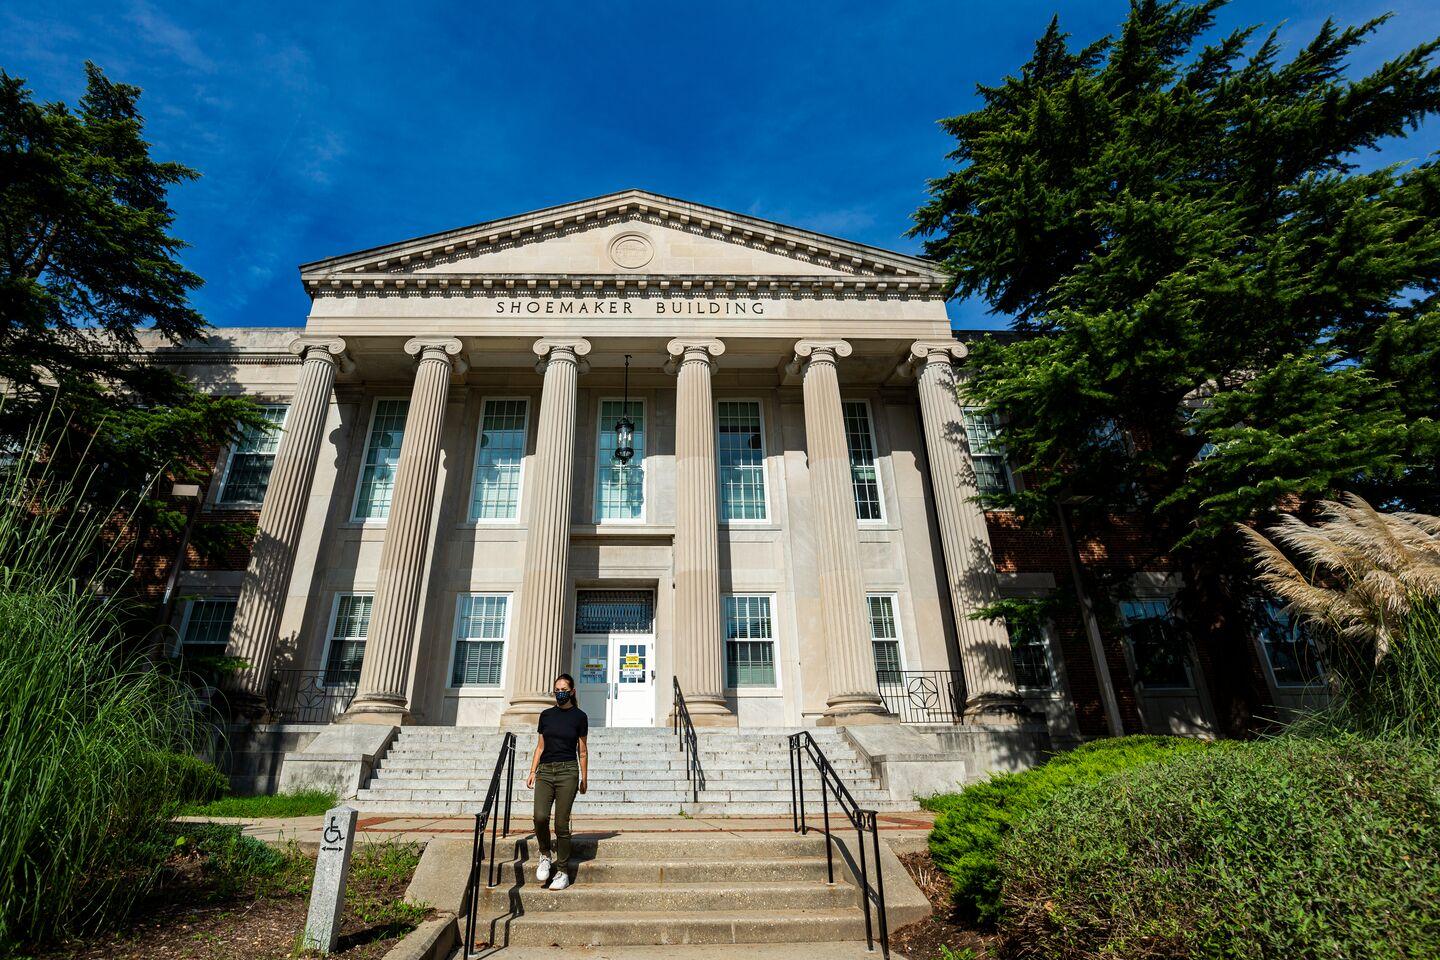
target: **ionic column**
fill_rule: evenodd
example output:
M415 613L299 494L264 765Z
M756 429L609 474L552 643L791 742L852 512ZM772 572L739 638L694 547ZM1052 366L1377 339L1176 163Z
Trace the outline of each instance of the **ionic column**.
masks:
M891 720L879 696L869 629L850 466L836 366L837 359L849 356L853 348L844 340L800 340L796 345L792 369L803 367L803 399L812 514L815 522L817 565L826 645L829 694L822 724L840 725Z
M738 720L726 704L719 573L717 488L714 412L711 379L713 360L724 352L724 343L714 339L675 339L666 344L677 379L675 452L676 464L676 527L674 540L675 642L675 671L691 717L696 726L735 726Z
M534 461L525 498L528 505L527 540L514 647L515 676L512 699L501 719L502 726L533 727L540 711L553 704L552 683L557 674L569 671L570 640L566 615L570 579L568 565L575 438L577 382L591 345L586 339L538 339L532 347L540 359L536 369L544 373Z
M266 696L285 601L324 432L336 370L344 358L345 342L339 339L297 335L287 348L302 359L300 374L271 471L230 635L230 654L246 659L250 665L235 678L235 685L242 696L258 700Z
M1015 682L1008 631L1002 620L970 620L969 614L995 603L1001 597L983 509L975 499L980 491L968 447L958 380L952 362L966 356L966 347L955 341L919 341L912 345L925 440L943 554L967 696L965 716L988 722L1013 722L1021 716L1021 702Z
M423 589L430 554L431 524L440 458L441 435L449 385L463 344L455 338L421 337L407 340L404 350L418 359L377 576L375 597L356 695L343 719L348 722L407 723L409 668L423 604Z

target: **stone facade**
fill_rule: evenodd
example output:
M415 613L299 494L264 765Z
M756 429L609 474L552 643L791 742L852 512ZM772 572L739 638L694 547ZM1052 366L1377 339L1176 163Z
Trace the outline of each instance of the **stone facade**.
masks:
M449 725L532 724L558 671L575 673L586 709L619 724L664 725L676 679L698 724L764 726L891 721L897 705L877 694L876 666L955 684L955 710L971 721L1011 723L1031 711L1045 717L1056 740L1094 733L1099 676L1125 687L1124 665L1097 664L1082 639L1040 638L1047 688L1020 689L1006 626L968 617L994 598L1069 589L1063 568L996 557L991 530L1010 548L1018 534L974 504L977 476L962 396L964 345L953 339L945 309L946 278L926 261L648 193L630 191L311 263L300 269L313 306L303 328L222 329L204 343L155 347L157 361L183 365L202 386L286 407L278 439L219 452L207 517L258 511L258 536L243 570L196 562L182 570L181 639L193 642L205 601L236 600L229 651L252 660L242 685L259 699L302 682L327 719ZM1147 725L1205 728L1208 703L1198 682L1196 695ZM636 460L615 473L615 410L638 418ZM581 631L576 604L597 604L615 615L609 638ZM238 471L266 469L269 482L259 502L236 500ZM1120 696L1122 714L1139 716L1133 693ZM1070 676L1087 687L1072 697Z

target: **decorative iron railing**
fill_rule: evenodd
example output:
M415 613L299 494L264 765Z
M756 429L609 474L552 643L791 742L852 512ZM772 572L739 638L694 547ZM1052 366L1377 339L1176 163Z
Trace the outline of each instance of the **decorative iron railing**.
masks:
M705 788L705 776L699 760L698 741L678 679L672 677L673 694L672 717L672 727L680 742L682 753L686 758L687 781L692 792L692 802L698 803L699 792Z
M795 832L807 835L809 828L806 811L804 766L807 759L813 764L820 777L823 828L826 838L827 880L834 884L833 843L830 826L831 798L857 832L857 844L854 859L864 907L867 949L873 951L876 938L872 923L872 905L878 920L878 938L883 958L889 960L888 927L878 833L878 816L874 809L861 809L808 730L788 736L790 755L792 826ZM867 833L872 853L866 853Z
M346 711L356 693L358 678L336 682L334 677L327 683L324 670L279 669L273 672L267 704L269 716L275 722L314 723L330 723Z
M904 671L882 670L877 672L878 690L888 712L898 717L900 723L958 724L962 722L965 700L963 676L959 671Z
M517 738L513 732L505 732L481 810L475 816L471 864L466 886L464 904L467 922L461 956L469 959L476 949L475 939L481 883L494 888L503 877L503 864L497 872L497 852L502 839L509 836ZM491 834L488 873L485 862L485 834L488 826ZM502 812L500 807L502 782L504 787Z

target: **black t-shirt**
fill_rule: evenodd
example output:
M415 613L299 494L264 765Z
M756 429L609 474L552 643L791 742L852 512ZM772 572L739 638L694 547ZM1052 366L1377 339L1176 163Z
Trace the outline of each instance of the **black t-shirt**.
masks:
M588 717L578 706L565 709L556 706L545 709L539 716L538 731L544 739L544 747L539 763L573 762L578 760L577 745L578 739L588 736Z

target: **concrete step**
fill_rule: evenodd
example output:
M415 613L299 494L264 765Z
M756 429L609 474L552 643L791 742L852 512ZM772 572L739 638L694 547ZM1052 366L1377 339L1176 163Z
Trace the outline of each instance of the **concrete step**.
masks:
M619 914L604 912L541 912L515 917L479 918L477 940L516 946L607 946L645 944L797 943L863 939L864 933L863 917L857 907L843 909L760 911L630 912Z
M587 818L666 817L682 814L699 817L764 816L790 816L790 802L741 802L737 801L697 802L587 802L576 808L575 817L581 824ZM472 816L481 810L483 798L465 801L355 799L353 803L361 812L379 814L433 814L439 816ZM910 812L918 809L914 801L866 801L862 806L882 812ZM512 808L512 823L518 823L525 813L524 805ZM813 825L821 809L806 801ZM840 822L838 811L832 811L832 822Z
M391 766L407 765L431 767L454 766L487 773L493 770L494 761L459 751L425 751L391 750L384 755L382 763ZM684 771L689 763L679 756L597 756L593 754L588 757L591 771L605 767L619 769L666 769ZM789 771L790 765L786 756L761 755L730 755L718 757L701 757L700 765L703 771L761 769ZM831 764L837 771L867 769L868 766L853 758L832 758ZM516 770L525 770L527 761L517 757Z
M845 883L779 881L632 883L588 883L586 864L578 864L573 886L559 892L544 888L531 879L517 887L504 883L492 888L482 887L481 910L487 913L513 905L517 896L522 914L565 915L575 911L609 913L726 911L735 913L753 910L837 910L858 905L856 889Z
M488 760L493 767L498 754L494 751L447 743L424 744L392 743L385 756L418 757L448 754L474 760ZM684 760L687 755L678 750L669 750L660 744L636 744L624 747L598 747L591 745L588 751L589 760L610 759L624 761L634 760L636 756L651 757L667 760ZM789 763L789 750L765 750L751 746L737 746L732 750L707 750L701 746L700 760L741 759L757 757ZM824 755L833 763L838 760L855 760L855 752L846 750ZM520 750L521 756L530 757L530 750Z
M419 738L436 737L502 740L504 734L495 728L471 727L405 726L397 736ZM588 736L597 739L622 739L627 740L680 739L669 727L602 727L591 724ZM696 738L700 740L717 739L763 739L786 742L791 733L765 730L757 728L696 728ZM810 733L817 743L841 740L844 736L839 731L810 729ZM538 734L531 728L516 733L517 740L533 742Z
M488 786L483 780L434 780L427 777L395 777L385 776L370 780L369 790L409 790L414 793L444 792L447 796L437 798L451 800L480 795L483 800ZM691 794L691 788L682 780L591 780L582 796L592 800L619 795L645 797L666 794ZM787 783L771 783L764 780L709 780L700 792L709 796L719 793L736 794L737 799L768 800L780 795L791 797L791 786ZM859 800L866 796L879 800L890 800L890 793L873 780L852 780L847 786L852 797ZM511 800L522 799L529 801L535 794L518 782L510 794ZM822 797L818 783L805 782L805 800ZM499 795L504 798L504 786Z
M408 788L377 782L358 791L357 800L426 800L483 803L485 792L476 790L451 790L428 788ZM684 789L636 790L596 790L577 797L577 805L630 803L651 804L689 801L694 794ZM730 790L707 788L699 793L699 802L709 804L763 802L788 805L791 797L790 790ZM877 789L853 789L849 790L853 799L864 807L892 800L889 792ZM533 792L526 791L512 794L511 801L528 807L533 801ZM822 799L819 790L805 793L806 803L819 810Z
M628 860L615 858L578 859L572 856L577 881L589 884L652 884L713 882L717 883L758 882L826 882L826 862L823 856L768 859L729 858L715 859ZM525 864L530 884L534 882L534 866L533 862ZM513 880L513 865L505 870L505 876ZM843 866L837 863L837 881L843 873Z
M371 780L370 788L458 791L485 793L490 785L488 779L455 779L421 775L400 771L384 771ZM691 787L684 778L644 779L592 778L588 780L586 796L609 792L688 791ZM706 777L700 785L703 791L724 790L732 792L781 791L789 795L792 783L789 779L755 778ZM845 781L852 794L862 790L880 790L879 782L873 780L856 778ZM821 789L818 778L809 778L804 781L804 793L819 796ZM533 791L525 786L525 781L516 780L511 789L512 795L532 795ZM504 793L506 784L502 781L500 791Z
M693 862L723 860L804 860L825 857L825 843L823 835L780 832L763 834L685 833L626 833L594 835L579 834L572 840L572 854L578 861L611 862ZM512 837L506 840L528 849L533 870L534 850L530 832L512 827Z
M376 763L376 776L422 778L427 781L462 780L488 788L490 774L465 764L436 765L387 764L382 761ZM625 782L686 782L686 771L683 766L677 769L607 768L592 767L589 772L593 783L603 775L608 780L618 779ZM751 767L721 770L704 767L702 771L708 780L723 780L728 783L737 782L757 783L790 782L789 768L778 771L761 767ZM871 779L869 768L837 768L847 784ZM806 770L804 779L807 783L818 779L813 769ZM524 767L516 770L516 785L524 783Z

